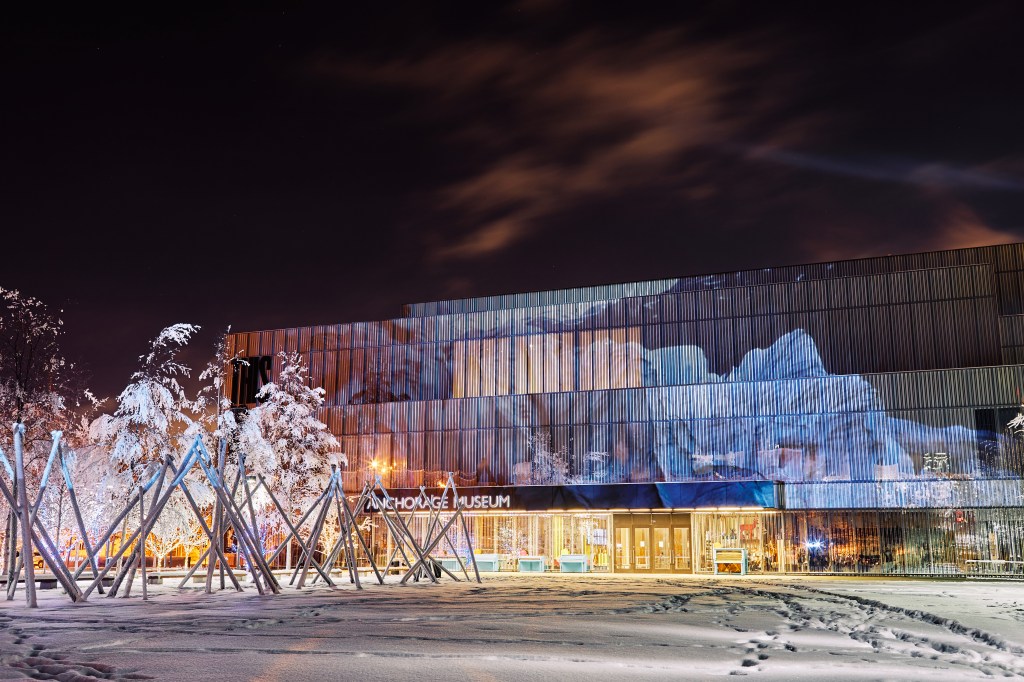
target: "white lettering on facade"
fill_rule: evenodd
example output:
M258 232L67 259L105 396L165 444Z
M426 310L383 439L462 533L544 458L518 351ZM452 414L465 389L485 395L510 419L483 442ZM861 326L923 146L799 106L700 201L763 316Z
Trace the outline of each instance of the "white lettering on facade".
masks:
M391 497L392 503L395 509L405 511L415 510L422 511L435 509L442 505L442 510L453 510L459 505L463 505L466 510L511 509L511 495L475 495L467 496L461 495L456 498L450 497L443 498L439 495L431 496L415 496ZM384 507L384 500L373 494L368 501L367 508L377 511Z

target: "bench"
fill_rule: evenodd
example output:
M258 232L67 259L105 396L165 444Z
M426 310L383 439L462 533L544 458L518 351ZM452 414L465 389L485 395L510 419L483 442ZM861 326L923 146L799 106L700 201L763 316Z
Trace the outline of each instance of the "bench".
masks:
M44 590L51 589L56 589L59 583L56 577L36 577L35 581L34 581L38 589ZM8 582L6 578L0 579L0 586L6 586ZM17 582L20 584L24 584L24 578L20 577Z
M1024 572L1024 562L1020 561L998 560L966 560L965 563L968 574L985 574L992 575L1019 574Z
M746 575L747 571L747 550L744 548L714 548L713 555L713 570L715 575L732 573L742 575Z
M584 573L589 571L589 561L587 555L577 554L566 554L559 557L560 572L565 573Z
M436 559L441 565L445 569L454 573L462 570L460 563L458 558L450 556L440 557Z
M543 573L546 569L546 563L544 555L536 555L534 556L520 556L518 562L518 571L525 573Z
M497 554L475 554L474 557L478 570L486 572L497 572L501 570L501 555Z

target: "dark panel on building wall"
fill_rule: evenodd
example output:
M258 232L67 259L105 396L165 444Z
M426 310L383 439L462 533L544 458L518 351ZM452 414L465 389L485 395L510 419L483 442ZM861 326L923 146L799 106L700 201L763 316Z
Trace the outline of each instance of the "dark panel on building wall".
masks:
M749 481L742 482L660 483L616 485L549 485L466 487L458 488L458 500L469 510L547 511L552 510L666 509L678 508L691 509L711 509L723 507L778 508L777 484L771 482ZM427 509L427 502L420 500L420 488L391 488L388 492L400 510ZM431 488L424 491L436 504L440 503L441 488ZM455 503L453 497L449 496L447 509L453 509Z

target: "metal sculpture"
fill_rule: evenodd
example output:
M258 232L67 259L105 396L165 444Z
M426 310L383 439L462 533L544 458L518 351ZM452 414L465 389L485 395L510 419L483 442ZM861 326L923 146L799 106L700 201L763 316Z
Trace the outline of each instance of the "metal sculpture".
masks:
M178 585L181 589L206 561L206 592L212 592L214 575L219 567L223 590L226 577L238 592L243 586L227 558L223 540L228 528L233 531L251 581L260 594L278 594L282 588L270 566L294 540L301 550L289 583L300 589L321 579L330 587L336 586L330 572L340 562L351 583L361 590L360 570L368 567L380 585L385 582L386 570L382 570L361 531L358 519L377 515L394 548L387 562L388 567L400 553L407 568L399 583L427 578L436 583L442 572L455 580L461 580L433 556L443 541L452 551L464 578L471 579L466 564L456 550L460 529L472 558L472 542L464 516L465 504L458 495L452 472L439 496L428 496L423 486L406 519L379 476L367 481L353 503L344 493L338 461L332 461L328 484L295 524L262 475L247 475L245 454L239 455L237 474L229 487L225 475L226 447L222 441L216 464L198 435L178 466L171 455L152 463L129 500L98 538L90 538L79 506L76 489L61 447L61 432L54 431L50 454L43 472L34 505L29 504L24 470L23 443L24 425L14 427L15 466L0 452L0 461L12 484L0 477L0 493L14 511L15 524L21 533L21 553L16 555L17 540L9 527L7 547L8 599L12 599L18 582L24 579L27 604L36 606L35 577L32 557L35 550L74 603L86 600L94 590L109 597L129 596L137 571L141 576L143 601L148 599L145 541L174 493L180 491L210 544ZM38 516L54 462L59 462L86 559L73 573L66 567ZM269 556L260 535L254 498L262 487L289 531ZM211 522L198 505L185 477L196 470L215 493ZM341 531L335 543L317 558L316 553L326 522L333 517ZM424 535L418 538L409 527L416 510L430 511ZM100 564L100 551L121 528L121 545ZM127 519L137 513L138 525L127 533ZM88 570L88 585L82 590L76 582ZM309 519L313 521L307 533L300 532ZM475 563L471 562L477 582L481 579Z

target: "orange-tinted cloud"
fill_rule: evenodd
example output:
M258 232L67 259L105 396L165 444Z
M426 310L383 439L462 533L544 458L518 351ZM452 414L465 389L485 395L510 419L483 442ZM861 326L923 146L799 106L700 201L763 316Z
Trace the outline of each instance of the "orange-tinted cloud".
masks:
M964 204L956 204L951 207L940 217L938 227L933 234L931 241L927 248L937 250L974 247L986 245L1016 242L1020 240L1020 236L1011 232L997 229L986 224L971 208Z
M503 112L498 116L477 118L469 129L454 136L463 142L470 140L489 153L478 173L444 188L437 199L437 207L462 215L464 228L432 251L437 259L473 257L499 252L532 235L544 219L595 196L617 193L624 189L687 174L676 167L680 155L692 149L721 142L738 132L750 115L736 112L728 98L736 96L732 74L757 62L757 51L740 43L699 43L678 32L666 32L624 45L592 32L555 47L534 48L526 44L475 42L447 47L416 59L404 59L370 65L356 65L321 55L313 67L320 74L425 91L438 107L476 107L482 99L493 101ZM743 110L753 112L765 103L749 100Z
M709 229L727 245L734 238L785 250L786 259L838 258L1015 240L1015 234L988 225L964 194L981 193L1012 198L1024 190L1024 175L1011 157L996 164L960 164L887 155L857 139L857 113L806 96L808 83L830 78L786 49L787 37L764 32L710 40L677 29L630 37L607 30L585 32L559 43L531 44L527 39L478 40L448 44L411 56L359 62L322 53L311 62L312 72L323 78L419 94L426 99L409 117L450 122L449 144L466 173L431 194L432 228L425 236L426 253L436 261L469 260L505 253L543 235L557 242L556 229L576 230L568 240L585 235L579 215L618 196L633 209L650 188L673 201L658 217L671 216L672 229L710 241ZM675 222L673 211L688 214Z

